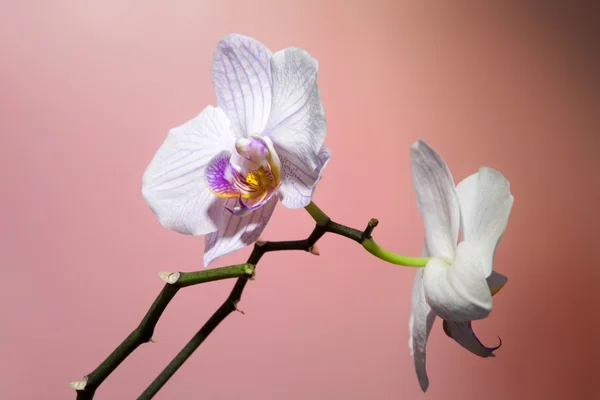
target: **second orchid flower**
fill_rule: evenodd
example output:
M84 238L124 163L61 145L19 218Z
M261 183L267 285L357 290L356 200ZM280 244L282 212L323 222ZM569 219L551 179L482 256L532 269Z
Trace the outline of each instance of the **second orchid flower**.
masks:
M492 309L492 296L507 283L507 278L492 269L495 250L506 228L514 200L507 179L497 171L484 167L455 186L452 174L443 160L426 142L419 140L413 145L411 152L413 181L419 209L424 223L425 241L422 255L432 257L425 267L417 271L412 294L412 311L409 323L410 334L409 345L413 357L418 379L423 391L427 390L429 383L426 371L426 343L437 315L444 319L443 327L446 334L472 353L482 357L493 356L493 351L498 347L490 348L483 345L472 330L471 321L487 317ZM459 226L462 233L462 241L458 243Z

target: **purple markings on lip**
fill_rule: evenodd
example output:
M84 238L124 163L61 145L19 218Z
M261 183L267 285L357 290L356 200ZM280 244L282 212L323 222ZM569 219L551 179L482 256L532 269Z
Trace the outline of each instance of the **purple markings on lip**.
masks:
M207 165L205 173L206 181L211 191L220 197L237 197L239 194L239 189L235 187L231 181L234 175L239 173L232 166L230 162L231 154L229 151L222 151L212 158Z

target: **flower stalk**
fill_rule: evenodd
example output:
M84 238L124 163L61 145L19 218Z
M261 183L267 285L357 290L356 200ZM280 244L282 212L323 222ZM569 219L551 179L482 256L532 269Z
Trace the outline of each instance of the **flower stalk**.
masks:
M376 257L387 262L397 265L403 265L401 266L420 268L427 266L425 265L432 259L429 257L411 257L399 255L383 248L376 243L371 237L362 242L363 247L370 253Z
M77 390L77 400L86 400L93 399L97 389L112 372L137 348L144 343L152 341L155 327L162 314L180 288L217 280L243 277L246 279L254 275L254 266L247 264L237 265L194 272L174 273L160 273L161 278L167 282L140 323L114 351L93 371L80 380L70 383L70 387Z
M326 225L327 223L330 219L315 203L311 201L305 208L306 210L315 221L318 225Z
M254 278L255 268L264 254L274 251L299 250L313 254L317 242L325 233L331 233L345 237L372 249L377 246L370 236L378 222L373 218L362 231L334 222L319 208L312 201L306 208L317 224L307 239L288 241L261 241L254 244L253 250L246 263L224 267L192 272L162 272L158 274L166 283L139 326L91 373L79 381L72 383L71 387L77 390L77 400L92 400L97 389L110 374L141 344L151 341L155 326L169 303L181 288L222 279L238 278L236 283L226 300L141 395L138 400L151 399L225 318L234 311L238 310L237 306L248 281ZM383 256L395 261L398 256L379 248L376 252L386 252L392 255ZM405 261L413 258L404 257Z
M372 231L378 224L378 219L372 219L358 241L369 253L382 260L397 265L419 268L425 267L426 265L431 259L430 257L410 257L397 254L383 248L377 244L371 236ZM318 225L327 227L329 223L335 224L330 219L312 200L305 208Z
M160 272L159 276L167 283L175 286L181 288L198 284L224 279L237 278L241 276L253 276L254 272L255 266L251 264L240 264L230 266L203 270L191 272Z

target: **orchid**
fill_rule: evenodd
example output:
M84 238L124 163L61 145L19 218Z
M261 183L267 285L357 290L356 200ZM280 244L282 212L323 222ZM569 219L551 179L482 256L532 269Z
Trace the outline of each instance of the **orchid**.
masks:
M142 183L142 195L161 225L182 234L205 236L204 267L221 257L255 243L245 262L197 271L161 271L158 275L166 283L140 323L115 350L90 373L69 384L77 393L77 398L92 400L100 384L141 344L154 341L153 333L165 309L181 288L228 279L236 279L229 296L138 398L152 398L226 317L236 311L245 289L254 278L258 262L268 253L301 250L319 256L318 241L326 234L335 234L357 243L375 257L388 263L417 269L413 287L409 345L422 391L426 391L429 384L426 369L426 344L436 316L442 317L444 332L466 349L482 357L490 357L498 347L485 347L472 330L472 321L486 318L492 310L492 296L506 284L508 278L492 270L496 248L506 228L513 201L508 182L502 174L489 168L482 168L455 186L452 175L441 157L425 142L418 140L411 148L412 170L417 202L424 223L425 239L421 257L398 254L379 245L372 235L380 220L371 218L363 231L334 221L311 200L332 153L324 144L326 133L325 117L317 79L318 61L303 49L291 47L273 53L263 44L247 36L231 34L218 41L212 60L212 76L217 106L209 105L192 119L170 130L144 172ZM316 224L305 239L269 241L259 239L279 202L289 209L305 208ZM463 236L459 242L459 225Z
M424 268L418 270L414 282L412 297L412 309L409 325L410 335L409 344L419 382L423 391L427 390L429 383L426 371L426 344L436 316L442 317L444 332L466 349L481 357L491 357L499 346L489 348L481 343L473 331L471 321L486 318L492 310L492 296L500 290L507 281L506 277L492 270L495 250L506 228L514 199L510 192L509 183L500 172L484 167L455 186L453 178L443 159L425 141L419 140L412 147L411 152L413 181L418 205L424 224L425 240L422 253L424 257L431 257ZM459 224L463 241L458 242Z
M326 133L324 111L317 82L318 62L304 50L292 47L273 53L264 45L252 38L237 34L224 37L217 45L212 62L213 82L216 94L217 107L209 106L193 119L171 130L147 168L143 177L143 196L162 225L183 234L206 235L204 261L205 267L219 257L242 248L256 241L268 222L278 201L288 208L301 208L310 204L315 188L332 153L323 145Z

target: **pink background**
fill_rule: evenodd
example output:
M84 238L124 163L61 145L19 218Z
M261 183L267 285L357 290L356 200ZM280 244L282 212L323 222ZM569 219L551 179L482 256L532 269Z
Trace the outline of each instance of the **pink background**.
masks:
M486 7L461 2L335 1L201 1L66 0L60 1L4 1L0 6L0 172L2 188L0 242L1 289L0 399L75 399L67 384L90 372L135 327L163 285L156 273L161 270L196 270L202 268L203 238L179 235L161 227L141 197L141 175L169 129L187 120L215 100L209 71L215 42L230 31L252 35L275 50L294 45L308 49L321 63L319 79L328 120L327 144L334 152L314 201L336 221L362 229L372 216L382 220L374 235L383 246L408 255L418 255L423 234L410 179L409 145L420 136L441 152L458 180L485 164L507 175L516 200L510 224L497 253L496 269L511 278L497 298L491 317L474 325L485 344L496 344L498 333L504 342L495 359L478 359L449 340L437 322L427 350L431 387L425 396L420 393L407 345L413 271L379 262L354 243L331 234L320 241L321 257L300 253L268 254L259 265L257 280L249 285L240 305L247 315L235 313L223 323L155 398L162 399L429 399L595 399L600 331L598 319L600 162L597 38L589 10L576 15L567 11L529 5ZM98 390L96 399L129 399L137 397L228 295L233 280L183 289L168 308L155 333L159 343L142 345ZM303 210L291 211L279 206L264 235L265 239L293 239L307 237L313 223ZM248 256L248 249L221 259L215 266L240 262Z

